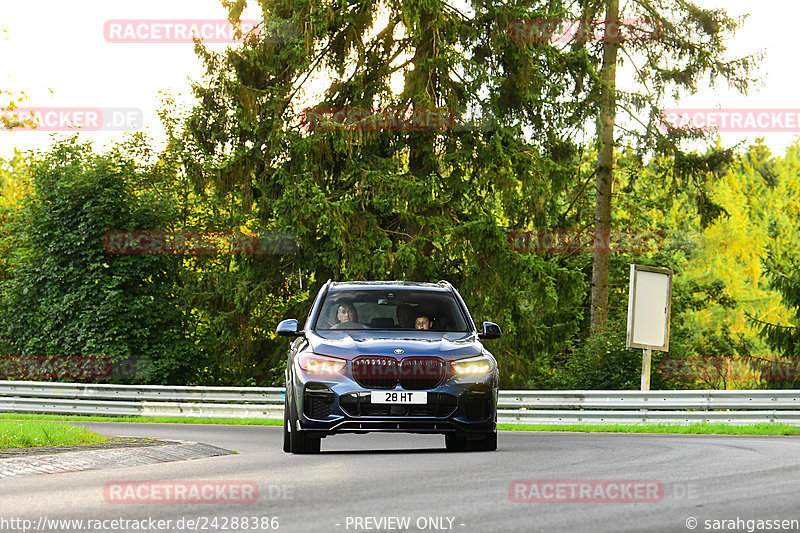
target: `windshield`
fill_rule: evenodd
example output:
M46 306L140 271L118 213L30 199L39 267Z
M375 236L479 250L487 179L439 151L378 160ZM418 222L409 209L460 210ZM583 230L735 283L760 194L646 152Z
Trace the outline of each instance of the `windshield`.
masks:
M468 332L467 321L452 293L399 289L394 288L389 290L329 290L314 326L316 330L359 329L404 330L423 330L457 332Z

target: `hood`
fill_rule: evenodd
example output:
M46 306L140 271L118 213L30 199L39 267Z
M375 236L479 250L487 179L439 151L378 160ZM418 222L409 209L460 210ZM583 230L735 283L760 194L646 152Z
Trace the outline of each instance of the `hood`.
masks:
M383 355L395 357L399 359L410 356L437 356L450 360L479 355L483 352L483 347L475 333L467 333L403 331L350 330L310 331L307 338L314 353L349 359L364 355ZM405 352L399 355L393 352L399 348Z

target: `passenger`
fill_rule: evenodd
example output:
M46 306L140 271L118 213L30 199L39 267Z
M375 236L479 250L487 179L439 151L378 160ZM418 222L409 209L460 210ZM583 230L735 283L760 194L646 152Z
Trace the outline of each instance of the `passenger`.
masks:
M432 321L429 316L425 315L421 315L416 318L415 323L415 328L419 330L429 330L432 326Z
M412 310L411 306L407 304L402 304L397 307L396 312L398 327L404 329L414 329L414 324Z
M345 302L338 305L337 312L337 320L339 324L347 323L352 322L358 322L358 318L356 310L353 304Z

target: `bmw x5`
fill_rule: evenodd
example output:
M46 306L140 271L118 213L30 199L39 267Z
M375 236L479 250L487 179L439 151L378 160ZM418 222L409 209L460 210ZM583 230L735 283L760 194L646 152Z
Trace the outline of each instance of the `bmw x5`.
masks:
M461 296L450 283L374 282L328 282L320 290L302 327L296 319L283 320L278 326L277 334L292 338L286 369L286 396L284 418L284 451L294 453L319 453L321 438L342 433L393 432L444 434L446 449L453 451L494 451L497 446L497 419L498 369L496 359L483 347L482 340L500 337L502 331L495 323L484 322L478 331Z

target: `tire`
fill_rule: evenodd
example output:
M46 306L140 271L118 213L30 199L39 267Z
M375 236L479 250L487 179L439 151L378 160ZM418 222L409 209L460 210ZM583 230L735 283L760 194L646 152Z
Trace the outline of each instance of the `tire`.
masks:
M446 450L455 452L476 451L496 451L497 447L497 431L487 434L483 438L476 440L469 440L466 436L457 434L447 434L445 437Z
M497 415L495 411L494 429L491 433L487 433L482 441L478 441L476 448L477 451L497 451Z
M321 438L307 436L305 431L293 431L291 434L291 450L293 454L319 454L321 446Z
M491 433L486 435L483 440L475 441L474 451L496 451L497 447L497 432L496 430Z
M289 435L289 444L290 452L294 454L316 454L320 453L321 438L308 436L306 431L297 430L296 419L297 421L296 406L292 395L292 407L289 411L289 421L291 425L291 431L286 431Z
M287 453L291 453L291 436L290 432L291 420L289 414L288 404L289 400L288 396L286 396L284 404L284 414L283 437L283 451Z
M458 434L454 433L450 433L445 435L445 443L447 451L458 452L462 452L467 451L467 440L465 436Z

